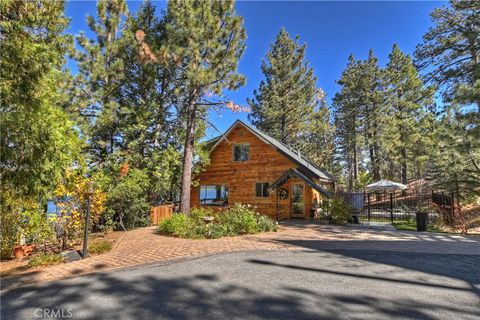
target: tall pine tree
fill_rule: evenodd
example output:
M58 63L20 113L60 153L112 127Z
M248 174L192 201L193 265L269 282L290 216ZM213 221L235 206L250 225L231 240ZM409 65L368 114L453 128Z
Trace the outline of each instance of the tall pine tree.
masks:
M122 133L122 157L136 168L143 170L149 176L149 185L146 191L149 195L151 202L166 200L172 200L179 187L182 137L184 133L175 114L174 106L176 99L174 82L170 75L171 71L175 66L144 62L139 58L136 36L137 32L142 32L144 39L155 52L166 43L165 20L156 16L155 8L150 1L145 1L135 15L128 19L123 36L126 43L124 63L125 84L121 88L120 104L122 112L120 133Z
M400 169L400 178L402 183L406 184L409 178L413 177L413 168L418 169L425 166L425 160L426 148L431 144L425 140L429 138L425 128L427 117L428 107L432 105L433 101L433 89L425 86L418 73L410 57L406 55L399 49L398 45L394 45L386 69L386 82L388 93L388 103L385 111L389 121L385 126L384 139L390 143L387 143L389 156L393 159ZM412 164L412 170L408 167Z
M246 99L252 110L249 119L253 125L285 144L301 148L301 144L296 143L305 139L305 135L308 130L308 123L312 117L317 103L316 79L311 68L305 58L306 45L300 45L298 35L293 40L286 31L282 28L270 50L267 54L266 60L262 61L262 69L265 79L261 81L258 91L254 90L254 99Z
M204 120L208 108L226 105L224 90L235 90L244 83L244 77L237 72L237 65L244 52L246 36L242 18L236 14L234 0L222 1L199 1L173 0L168 3L166 15L166 29L167 43L153 60L165 61L174 61L176 66L175 70L176 88L175 94L181 97L176 103L179 116L185 129L185 136L183 146L183 157L180 204L180 210L187 213L190 209L190 196L195 145L198 136L199 120Z
M361 146L363 142L363 138L359 131L361 112L359 98L359 82L362 75L360 71L360 62L355 60L351 54L346 67L337 83L341 86L341 90L336 94L333 100L333 104L335 109L335 117L336 137L340 159L346 169L347 183L348 190L352 191L355 183L358 179L359 175L359 167L362 162L362 157Z
M434 26L430 28L423 38L423 42L417 46L415 54L417 66L422 70L428 68L426 79L433 82L442 90L445 102L454 101L463 104L476 104L477 109L480 114L480 5L479 1L467 1L451 0L450 5L434 10L431 15Z
M323 91L319 88L318 93L319 106L314 111L308 124L305 140L302 144L302 150L309 159L319 167L324 169L331 173L336 174L338 170L335 159L335 127L332 122L332 117L330 109L326 101L326 96Z
M93 163L102 165L109 160L109 156L119 149L122 142L122 136L119 130L121 118L120 89L125 82L124 67L124 58L125 44L122 38L122 31L125 27L125 23L128 12L125 0L99 0L97 4L97 20L92 16L87 16L87 23L94 35L95 39L90 39L83 33L76 38L80 49L75 54L79 70L74 87L77 99L74 105L75 110L81 117L82 129L88 138Z
M449 6L444 6L433 11L431 15L434 24L423 37L423 43L418 45L415 53L417 65L422 69L429 69L425 79L434 83L443 94L446 113L439 129L442 134L437 135L436 143L442 143L442 137L457 137L453 139L446 139L449 143L445 144L451 155L448 159L433 153L429 160L431 164L430 176L434 176L442 188L450 189L452 184L460 186L469 184L468 188L457 188L458 196L465 199L478 195L478 189L480 185L480 49L480 3L476 1L465 1L451 0ZM443 177L450 177L446 181Z
M368 166L374 181L381 180L381 171L382 149L384 145L381 140L382 131L385 124L384 121L385 98L384 87L384 72L378 65L378 60L370 49L368 58L359 64L360 73L358 78L357 99L358 106L360 109L361 121L360 130L363 134L364 138L365 147L367 151L369 161Z

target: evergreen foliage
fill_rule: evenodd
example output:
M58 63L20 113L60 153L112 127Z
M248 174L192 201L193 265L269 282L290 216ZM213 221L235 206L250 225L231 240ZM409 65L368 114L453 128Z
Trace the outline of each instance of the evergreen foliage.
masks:
M386 178L407 183L410 179L423 177L425 170L425 166L432 143L429 132L434 127L431 109L434 90L425 86L410 58L394 45L387 66L383 69L378 66L378 61L371 50L366 60L356 60L350 55L348 64L339 82L341 89L334 98L336 132L340 155L345 166L349 190L356 189L361 173L369 172L374 181Z
M431 131L429 111L433 103L433 88L426 87L413 64L411 58L403 53L395 44L386 67L387 105L385 114L390 121L385 127L385 139L390 141L387 145L389 158L393 160L392 168L395 172L390 172L389 176L399 176L394 173L400 171L400 181L406 185L409 179L422 177L431 143L428 132ZM397 166L401 170L396 170Z
M286 145L293 145L299 140L304 139L311 118L317 105L317 98L316 79L305 58L306 45L300 45L298 35L293 40L286 30L282 28L266 57L262 62L262 71L265 77L261 82L258 91L254 90L254 98L246 100L252 109L249 118L253 125Z
M444 6L433 11L431 15L434 24L424 36L423 43L418 45L415 53L417 65L422 69L428 69L426 79L436 85L443 97L445 113L438 126L435 136L435 143L441 147L439 151L431 153L430 162L430 177L437 186L447 190L453 190L458 197L465 199L477 196L480 188L480 58L480 3L476 1L463 1L451 0L449 6Z

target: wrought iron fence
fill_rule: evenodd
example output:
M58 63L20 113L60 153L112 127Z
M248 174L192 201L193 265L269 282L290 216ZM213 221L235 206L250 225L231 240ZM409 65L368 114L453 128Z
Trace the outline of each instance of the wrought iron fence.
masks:
M436 222L440 217L448 222L454 214L454 199L453 195L448 196L446 194L434 192L426 193L411 193L404 191L395 191L397 192L353 193L339 193L338 196L344 199L351 211L352 216L356 216L361 221L398 222L407 222L416 220L416 212L422 211L428 213L429 222Z

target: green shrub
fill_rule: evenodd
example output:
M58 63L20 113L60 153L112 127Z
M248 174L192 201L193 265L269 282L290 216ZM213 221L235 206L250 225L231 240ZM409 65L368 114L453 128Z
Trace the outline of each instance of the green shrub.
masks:
M219 214L214 213L211 209L199 208L192 209L189 214L176 214L162 221L158 228L158 233L166 235L172 235L185 238L199 239L206 238L219 238L223 236L233 236L241 234L251 234L268 231L276 231L277 227L276 223L268 217L260 215L249 206L239 205L234 206ZM213 217L214 221L207 223L203 218L207 216Z
M329 219L332 224L343 224L347 223L351 215L350 212L351 212L350 207L346 204L342 198L336 197L332 197L334 198L324 201L323 207L325 212L329 213Z
M193 221L198 222L204 222L204 217L210 216L211 217L215 217L216 215L212 209L210 209L201 207L199 208L193 208L187 216L189 216Z
M257 215L257 222L260 233L261 232L277 231L278 229L277 224L270 218L264 215Z
M224 225L220 223L211 223L207 224L204 230L204 237L212 239L216 238L220 238L226 235L227 234L226 230L225 225Z
M95 239L88 243L88 252L91 254L101 254L107 252L111 250L113 246L111 242L107 240L99 238L100 239Z
M59 254L51 254L43 253L32 257L29 261L29 267L48 266L63 263L63 257Z
M147 225L149 220L149 215L150 205L148 201L148 193L149 179L147 174L143 171L139 169L129 169L126 174L120 176L110 183L114 185L108 193L107 200L107 206L109 210L106 215L113 217L122 228L126 228L128 229Z
M257 213L248 206L236 204L230 208L223 213L218 216L218 221L224 225L227 233L227 235L250 234L256 233L260 231L258 227L257 218L258 213Z
M192 226L191 219L187 215L183 214L174 214L168 218L163 220L158 226L158 230L160 234L170 235L174 235L180 237L186 237L190 232Z

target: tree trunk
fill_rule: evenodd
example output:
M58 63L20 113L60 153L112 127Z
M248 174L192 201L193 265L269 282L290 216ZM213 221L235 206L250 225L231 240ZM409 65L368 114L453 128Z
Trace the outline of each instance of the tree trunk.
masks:
M401 155L402 159L401 166L401 179L403 184L407 184L407 153L406 148L405 146L401 148Z
M184 147L183 166L181 186L180 207L180 212L190 212L190 202L191 188L192 176L193 158L195 135L195 129L196 107L195 102L191 102L188 108L187 117L187 128L185 142Z
M352 192L353 188L353 179L352 160L350 159L348 159L348 192Z
M356 142L355 145L353 152L353 178L354 182L357 182L358 178L358 162L357 151Z
M286 119L285 115L282 115L281 118L281 142L285 144L287 144L286 126Z
M119 223L123 230L126 231L127 231L126 227L124 225L123 220L123 216L121 213L119 216Z
M378 131L374 130L373 137L373 148L374 160L375 158L373 165L373 177L374 181L378 181L381 180L380 165L380 161L379 156L380 152L379 151L377 132Z

